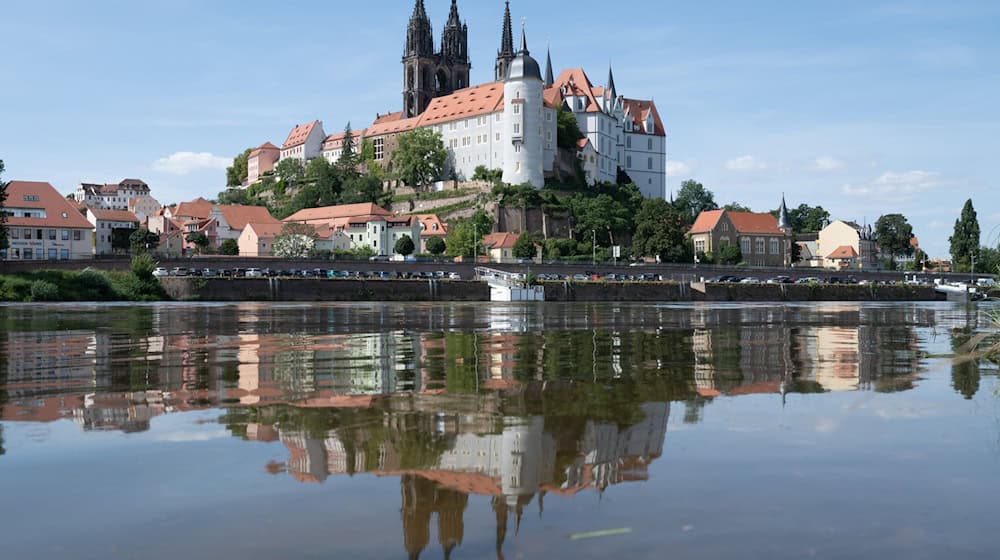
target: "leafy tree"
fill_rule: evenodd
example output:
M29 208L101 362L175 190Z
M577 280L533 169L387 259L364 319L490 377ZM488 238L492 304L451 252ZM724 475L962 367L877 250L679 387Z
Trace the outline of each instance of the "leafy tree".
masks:
M336 164L337 169L344 173L356 173L358 158L355 146L355 140L350 122L348 122L344 131L345 136L342 145L342 152Z
M137 255L148 252L159 245L160 238L158 234L149 231L148 229L140 228L132 233L129 238L132 255Z
M480 165L475 168L472 180L493 183L497 183L502 181L503 169L489 169L484 165Z
M374 143L371 139L367 138L362 141L360 153L361 161L365 168L365 172L368 176L376 178L380 182L384 182L384 171L380 164L375 159Z
M731 212L752 212L752 210L748 207L736 202L734 202L724 206L724 210Z
M316 237L315 228L306 224L291 222L284 225L279 235L275 237L272 246L272 254L277 257L286 258L307 258L314 249Z
M392 192L386 189L383 183L378 177L370 175L357 176L347 181L343 186L340 204L371 203L381 207L386 207L390 205L392 201Z
M448 255L464 257L472 257L478 252L481 256L484 252L481 241L484 236L492 231L494 222L492 217L480 208L470 218L457 220L451 225L447 243Z
M789 210L789 216L795 233L816 233L825 228L830 219L830 213L821 206L812 207L806 204L802 204L796 208Z
M725 243L721 245L716 258L717 264L724 265L737 265L743 262L743 257L741 249L738 244L730 243Z
M305 167L300 160L293 158L287 158L280 161L275 168L275 174L289 186L294 186L302 182L305 177Z
M577 141L584 137L581 131L575 114L564 107L560 107L557 113L557 146L562 149L573 150L577 149Z
M249 189L231 188L219 193L217 197L218 203L224 205L255 205L255 200L250 196Z
M512 254L515 258L522 259L534 259L537 255L536 243L532 235L526 232L521 234L515 243L512 249Z
M911 256L914 251L911 241L913 237L913 228L902 214L888 214L879 218L876 223L875 230L879 245L883 252L887 252L894 264L897 256Z
M907 271L921 271L928 267L929 257L922 249L916 249L913 260L907 263L905 267Z
M633 218L634 214L628 207L607 194L603 194L593 197L577 194L569 201L575 218L575 230L579 239L591 241L595 236L598 245L606 246L615 245L617 240L631 232L633 225Z
M156 263L150 255L145 253L134 256L132 259L130 267L133 274L141 280L146 281L153 279L153 272L156 267Z
M446 253L447 247L445 240L439 236L429 237L426 243L426 248L429 253L433 255L440 255Z
M407 257L414 253L416 248L413 239L408 235L404 235L398 239L394 247L394 253Z
M691 262L693 255L687 236L688 227L686 217L681 210L662 199L647 199L635 217L636 230L633 239L633 255L641 257L657 257L662 262Z
M679 209L687 224L691 225L701 212L720 209L715 201L713 193L705 188L702 184L692 180L688 180L683 182L674 200L674 205Z
M227 180L227 187L237 187L243 184L248 178L248 159L253 150L249 148L235 157L233 161L233 165L227 168L226 172Z
M111 246L113 250L117 252L127 252L131 247L131 236L135 229L129 228L116 228L112 230Z
M220 244L219 253L222 255L231 256L235 256L239 255L239 248L238 241L233 239L226 239Z
M338 205L342 191L341 175L336 167L328 162L323 158L317 158L310 161L306 168L305 177L308 182L300 188L293 202L296 209L311 208Z
M0 160L0 250L4 250L8 248L9 244L7 228L7 212L5 211L5 207L7 196L7 187L8 183L2 180L2 176L5 169L3 160Z
M197 248L199 253L204 253L208 248L210 244L210 241L206 234L199 232L192 232L187 234L186 239L188 243L194 244Z
M981 232L976 211L970 198L965 204L960 217L955 224L954 233L950 238L950 250L952 257L953 267L956 272L968 272L972 270L972 259L978 259Z
M400 135L398 139L398 147L393 156L393 162L397 171L399 178L419 192L426 191L432 182L441 177L448 157L441 135L427 128L422 128Z
M991 272L996 274L1000 274L1000 248L981 247L979 252L976 269L985 272Z

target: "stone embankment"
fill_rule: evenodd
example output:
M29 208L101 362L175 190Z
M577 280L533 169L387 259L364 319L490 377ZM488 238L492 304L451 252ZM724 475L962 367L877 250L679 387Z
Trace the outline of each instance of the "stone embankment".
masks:
M364 301L413 302L420 301L447 301L462 302L490 300L490 289L486 282L437 280L272 279L164 278L162 282L168 294L175 300L212 301L224 302L243 301L331 302ZM778 302L843 301L852 302L875 301L893 302L908 301L917 302L940 301L944 299L933 287L897 285L864 286L850 285L770 285L580 282L549 282L544 284L547 302Z

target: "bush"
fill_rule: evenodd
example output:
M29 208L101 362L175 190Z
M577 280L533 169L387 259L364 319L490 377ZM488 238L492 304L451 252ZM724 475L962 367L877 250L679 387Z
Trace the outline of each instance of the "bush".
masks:
M219 254L227 256L239 256L239 246L237 241L233 239L225 239L221 244L219 248Z
M436 256L444 254L448 248L443 238L435 236L436 237L430 237L426 242L426 248L429 253Z
M130 268L133 274L138 278L145 281L153 279L153 272L156 267L156 263L150 255L144 253L133 257Z
M53 283L43 280L37 280L31 283L30 291L31 293L31 301L39 302L54 301L59 301L59 288Z
M404 235L398 239L394 247L395 253L407 257L413 254L415 250L415 245L412 238L408 235Z

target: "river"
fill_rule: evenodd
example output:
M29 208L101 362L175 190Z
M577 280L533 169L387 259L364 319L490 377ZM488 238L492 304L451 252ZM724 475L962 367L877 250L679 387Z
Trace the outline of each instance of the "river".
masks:
M982 309L942 304L671 305L577 304L282 304L0 305L0 558L19 559L530 558L908 558L994 558L1000 521L1000 405L995 363L954 357L990 325Z

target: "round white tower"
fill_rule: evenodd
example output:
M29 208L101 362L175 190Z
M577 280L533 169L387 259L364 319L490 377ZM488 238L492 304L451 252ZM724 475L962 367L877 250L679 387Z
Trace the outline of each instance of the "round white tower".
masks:
M530 56L527 46L525 33L522 29L522 42L520 50L510 64L504 86L504 111L503 182L514 185L529 183L536 188L542 188L544 184L544 139L542 110L543 106L543 82L540 67L537 61Z

